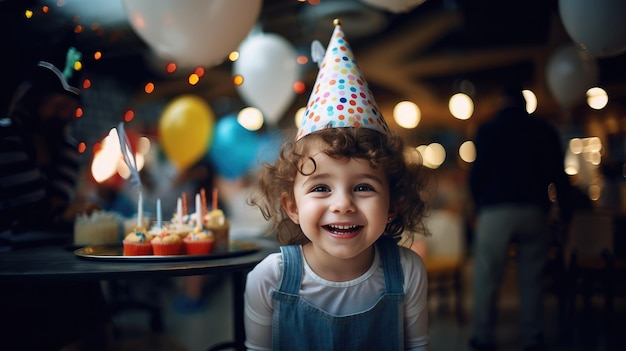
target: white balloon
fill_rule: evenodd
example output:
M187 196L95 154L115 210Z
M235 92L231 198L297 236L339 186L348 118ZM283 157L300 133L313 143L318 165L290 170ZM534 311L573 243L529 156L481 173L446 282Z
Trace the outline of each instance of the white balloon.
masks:
M288 41L279 35L271 33L261 33L252 35L243 42L238 50L240 55L233 65L233 71L235 75L242 75L243 83L237 87L237 91L245 102L261 110L269 123L277 123L285 111L293 101L295 94L293 86L299 75L296 59L296 51Z
M407 12L420 5L424 3L427 0L362 0L363 2L373 6L387 10L394 13L398 13Z
M220 64L245 38L256 22L260 13L262 0L182 0L178 1L164 0L123 0L126 10L129 22L137 34L162 58L175 61L181 67L195 67L199 66L210 67Z
M595 56L602 57L618 55L626 51L626 22L623 17L626 13L626 1L622 0L559 0L559 10L562 22L567 32L574 41L583 48Z
M586 95L586 91L597 84L598 76L598 66L596 60L587 53L581 50L576 46L572 44L568 44L559 48L553 53L548 62L547 69L547 83L553 95L563 108L567 108L571 107L576 103L582 100Z

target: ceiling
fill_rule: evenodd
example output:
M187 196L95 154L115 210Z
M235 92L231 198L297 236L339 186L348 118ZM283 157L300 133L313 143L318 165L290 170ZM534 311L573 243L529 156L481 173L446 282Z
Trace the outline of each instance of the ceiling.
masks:
M559 21L557 0L496 1L482 0L428 0L406 13L394 14L357 0L321 0L321 4L315 6L295 0L264 0L259 22L262 31L282 35L300 51L309 48L312 40L317 39L326 45L332 32L332 19L338 17L343 20L344 30L362 70L384 115L390 117L393 106L399 101L410 100L418 104L422 113L421 127L468 129L492 114L497 106L497 89L504 78L518 80L536 93L539 102L538 115L555 116L561 113L546 84L546 64L556 47L571 42ZM146 79L158 80L161 88L149 98L168 98L184 92L193 92L212 101L219 98L240 99L231 81L232 68L229 62L208 69L206 75L196 87L186 84L186 76L175 78L157 73L146 60L148 48L125 20L103 25L99 31L85 31L76 37L81 51L101 50L108 55L90 68L106 75L115 75L126 84L136 84L140 92ZM1 41L5 50L1 61L6 73L2 94L4 107L11 91L21 78L19 74L72 30L75 24L71 17L61 16L52 5L50 14L26 21L23 10L29 7L40 8L42 3L57 3L43 0L0 0ZM619 69L626 64L625 54L617 57L598 59L600 72L599 85L610 91L613 101L626 101L626 74ZM472 122L455 120L450 114L447 107L449 96L460 91L468 93L475 101L475 113ZM311 63L303 73L302 79L307 87L307 92L297 97L289 111L285 113L285 121L300 106L305 104L317 73L317 67Z

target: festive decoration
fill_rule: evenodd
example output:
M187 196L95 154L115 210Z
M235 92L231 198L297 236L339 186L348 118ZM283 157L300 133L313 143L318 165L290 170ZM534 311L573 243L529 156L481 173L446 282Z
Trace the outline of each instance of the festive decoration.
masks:
M262 0L188 0L182 1L160 0L123 0L131 27L148 44L150 48L163 58L176 61L179 66L193 67L200 66L211 67L219 64L237 47L250 31L257 20L260 13Z
M408 12L414 8L424 3L426 0L361 0L363 2L376 7L387 10L394 13L399 13Z
M318 130L329 127L360 127L373 129L388 134L388 127L380 112L367 83L356 63L354 56L341 28L341 21L334 20L335 28L325 55L312 92L306 107L302 122L296 136L296 140Z
M238 92L246 103L261 110L267 122L271 124L279 121L285 111L293 101L296 95L293 89L293 85L297 80L299 75L296 60L296 51L288 41L279 35L259 33L252 35L243 42L239 48L240 58L233 64L233 74L243 76L243 83L236 88Z
M626 12L626 1L618 0L559 0L559 11L564 27L572 39L582 48L597 57L602 57L618 55L626 51L626 22L623 17Z
M563 108L568 109L585 97L586 91L597 83L598 75L598 67L595 59L572 44L568 44L556 50L552 55L549 60L547 68L547 82L550 90L557 101Z
M215 133L215 137L207 155L219 174L228 179L237 179L254 167L258 149L258 139L255 133L248 130L241 126L234 115L229 115L219 119L216 124Z
M192 95L182 95L169 103L164 110L159 121L159 133L161 144L165 153L173 164L180 169L185 169L200 159L206 152L211 143L213 136L214 117L213 112L209 105L200 97Z

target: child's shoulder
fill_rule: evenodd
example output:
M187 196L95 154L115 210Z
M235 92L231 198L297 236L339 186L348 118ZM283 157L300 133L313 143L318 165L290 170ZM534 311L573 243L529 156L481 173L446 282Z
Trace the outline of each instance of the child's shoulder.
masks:
M248 284L262 285L268 287L270 286L275 287L280 283L282 268L282 254L278 252L270 254L260 262L248 273L247 278Z
M425 270L424 264L422 258L414 251L408 248L403 246L399 246L399 251L400 255L401 263L403 267L414 267L421 270Z

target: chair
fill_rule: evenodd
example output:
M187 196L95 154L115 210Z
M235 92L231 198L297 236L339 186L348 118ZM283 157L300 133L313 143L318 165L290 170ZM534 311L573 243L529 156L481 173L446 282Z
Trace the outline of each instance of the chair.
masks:
M589 316L593 309L592 295L601 295L603 299L603 310L606 327L611 329L613 321L613 307L616 294L626 292L624 281L626 277L626 258L623 251L625 248L622 244L623 237L626 233L624 229L624 218L610 213L589 211L576 213L571 222L567 240L565 252L568 286L568 314L570 318L574 316L578 294L582 296L582 304L584 316Z
M466 255L465 225L462 216L447 210L435 210L425 218L425 225L431 236L425 238L416 245L424 244L425 248L422 254L429 280L429 296L436 292L440 311L446 307L443 303L449 295L454 299L454 306L457 323L462 324L465 320L463 310L463 271Z

